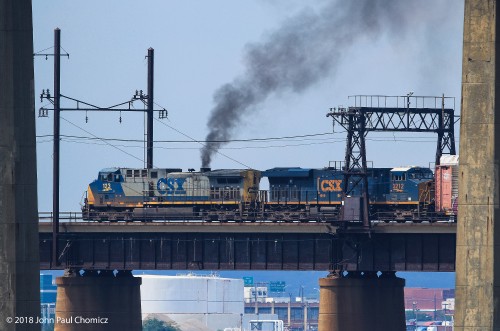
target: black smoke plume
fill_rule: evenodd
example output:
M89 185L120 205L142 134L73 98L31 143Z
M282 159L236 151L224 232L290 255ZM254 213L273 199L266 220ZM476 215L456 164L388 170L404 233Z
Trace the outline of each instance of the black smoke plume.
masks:
M371 42L386 34L400 43L407 29L424 18L426 10L432 10L433 1L369 0L359 0L335 1L331 0L318 13L311 9L307 9L286 20L280 28L266 36L263 41L246 45L245 54L246 69L244 75L220 87L214 94L214 106L207 125L210 130L206 138L206 145L201 150L202 167L209 167L214 154L231 137L240 121L272 94L283 92L302 92L324 78L331 75L340 62L343 53L348 47L357 42Z

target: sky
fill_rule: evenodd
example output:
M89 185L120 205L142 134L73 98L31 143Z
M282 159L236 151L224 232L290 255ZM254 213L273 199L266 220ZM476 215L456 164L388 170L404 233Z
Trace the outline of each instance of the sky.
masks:
M423 0L416 2L393 0L354 0L349 2L332 0L301 1L297 0L211 1L196 0L186 1L159 0L137 1L124 0L95 1L33 0L34 49L36 53L53 53L54 28L61 28L62 53L70 55L61 59L61 94L102 107L106 107L130 100L136 90L147 90L147 51L151 46L155 51L155 109L168 109L168 119L154 121L154 167L199 168L202 164L199 141L204 141L213 131L215 139L242 140L220 145L220 154L211 155L211 168L253 168L263 170L279 166L322 168L331 162L344 159L346 133L325 116L331 107L352 105L347 97L354 95L418 95L455 97L456 114L460 113L463 2L454 0ZM144 143L145 122L143 112L107 114L63 111L61 117L61 154L60 211L79 211L88 183L95 179L100 169L110 167L143 167L145 162ZM434 160L436 137L432 135L373 133L367 139L367 159L377 167L412 165L428 166ZM52 211L52 150L53 116L51 111L48 118L37 118L38 211ZM35 111L51 104L38 98L44 88L53 90L53 57L36 56L35 61ZM433 277L423 274L400 273L410 286L432 286L422 278L444 287L453 287L453 274L446 273ZM236 107L229 103L229 113L213 113L224 108L224 92L237 90ZM76 108L76 103L62 99L61 108ZM315 279L323 274L309 273ZM136 102L137 110L144 109ZM226 129L223 133L213 129Z
M168 119L154 119L154 167L198 168L202 165L199 141L204 141L216 128L216 137L226 140L240 140L221 145L220 153L212 155L210 164L213 169L249 167L262 170L279 166L324 167L331 161L344 160L346 133L325 116L331 107L350 106L348 97L354 95L418 95L455 97L456 114L460 111L463 2L452 0L421 0L418 4L394 0L357 0L348 2L332 0L301 1L295 0L260 0L240 2L228 0L201 1L89 1L81 2L33 0L34 49L36 53L53 53L54 28L61 28L62 52L70 55L61 59L61 94L102 107L129 101L136 90L147 90L147 51L150 46L155 50L155 107L168 109ZM61 157L60 201L61 211L78 211L88 184L95 179L100 169L110 167L144 167L144 112L108 113L63 111L61 117ZM434 160L436 137L431 134L408 134L374 133L367 138L367 159L377 167L412 165L428 166ZM52 149L53 115L50 111L49 118L36 118L39 203L39 211L52 211ZM44 88L53 90L53 57L36 56L35 61L35 111L51 105L38 97ZM227 113L213 115L217 109L223 108L228 87L238 91ZM76 108L76 102L62 100L61 108ZM144 109L139 103L134 103L137 110ZM217 132L221 127L228 132Z

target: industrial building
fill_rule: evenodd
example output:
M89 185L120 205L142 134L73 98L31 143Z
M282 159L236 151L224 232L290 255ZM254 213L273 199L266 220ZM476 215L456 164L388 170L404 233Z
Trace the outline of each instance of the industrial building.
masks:
M260 315L271 314L275 314L279 320L282 320L289 331L313 331L318 330L319 301L318 299L310 300L305 298L303 302L299 301L294 301L293 298L287 297L289 298L268 298L267 302L251 302L245 303L245 314L256 314Z
M445 322L450 325L452 324L454 315L455 305L455 289L429 288L404 288L405 304L405 308L407 320L413 322L413 324L418 324L426 322L437 321Z

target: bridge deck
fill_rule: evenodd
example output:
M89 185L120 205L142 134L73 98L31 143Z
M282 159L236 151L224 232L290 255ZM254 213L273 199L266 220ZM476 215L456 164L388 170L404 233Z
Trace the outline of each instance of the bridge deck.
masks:
M282 222L276 223L271 222L241 223L203 222L199 221L171 222L151 222L147 223L135 222L119 222L111 223L85 222L82 221L78 222L60 222L60 233L184 233L188 232L203 233L335 233L338 227L327 223L303 223L299 222L289 223ZM419 233L424 234L441 233L456 234L456 223L387 223L381 222L372 224L372 233ZM52 222L39 222L39 229L40 233L52 233Z
M52 240L51 223L40 222L40 257L41 269L61 269L65 268L111 270L201 270L329 270L342 267L346 271L455 271L455 240L456 223L423 223L419 224L375 223L369 234L361 229L338 233L336 227L326 223L209 223L198 222L104 223L72 222L61 223L59 242L59 265L55 265L51 259Z

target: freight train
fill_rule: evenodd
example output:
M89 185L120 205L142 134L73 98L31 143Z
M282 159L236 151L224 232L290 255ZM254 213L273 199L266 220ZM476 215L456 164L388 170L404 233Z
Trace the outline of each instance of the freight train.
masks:
M333 222L341 220L359 221L356 211L349 217L350 209L343 205L343 169L334 167L317 169L294 167L280 167L262 171L247 169L228 169L212 170L204 167L198 171L190 169L187 173L178 168L154 169L110 168L101 170L96 180L89 184L82 208L83 219L93 221L133 221L178 220L233 221L324 221ZM371 220L406 222L436 221L456 217L456 198L458 194L453 179L453 166L436 166L436 177L430 168L411 166L394 168L368 168L369 216ZM361 188L351 192L352 198L361 195ZM269 183L268 189L263 189L263 185L265 177ZM339 216L343 209L343 219Z

